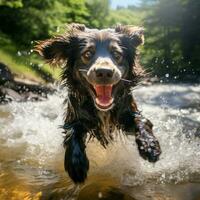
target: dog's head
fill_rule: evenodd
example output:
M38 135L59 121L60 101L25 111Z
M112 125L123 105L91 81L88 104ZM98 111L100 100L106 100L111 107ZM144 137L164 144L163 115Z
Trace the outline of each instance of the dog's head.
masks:
M76 91L77 88L86 90L92 97L97 108L97 109L105 111L111 109L114 105L117 93L128 88L131 83L135 83L138 78L141 71L139 67L136 63L136 48L143 43L143 28L131 26L122 26L120 25L113 29L106 29L100 30L87 28L83 25L79 24L72 24L68 26L65 34L55 37L51 39L39 42L35 50L51 64L64 64L64 74L68 75L63 77L69 79L68 83L72 85Z

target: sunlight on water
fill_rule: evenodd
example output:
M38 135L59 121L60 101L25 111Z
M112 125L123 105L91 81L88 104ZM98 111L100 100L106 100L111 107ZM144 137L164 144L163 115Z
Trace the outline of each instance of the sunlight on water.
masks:
M2 145L9 148L24 146L23 153L23 157L26 161L31 160L36 160L39 164L46 163L47 160L51 160L60 149L62 149L62 136L61 132L62 130L57 127L62 124L62 115L61 106L63 101L60 97L54 96L50 96L49 100L41 102L34 103L30 102L24 103L16 103L14 102L9 105L5 106L1 109L4 113L9 113L8 117L1 119L3 126L1 130L1 138L4 142Z
M161 181L168 181L173 180L176 182L184 180L188 178L190 173L194 173L200 171L200 138L195 136L200 136L200 132L199 134L198 131L200 124L199 112L200 112L199 102L200 98L200 87L188 86L189 87L179 86L170 86L164 86L160 87L156 86L148 88L140 88L137 93L139 97L138 102L142 101L140 104L145 115L146 116L153 121L155 127L154 130L161 144L163 151L160 161L153 168L147 163L144 165L147 172L162 172Z
M73 185L65 173L63 167L63 158L64 152L62 144L63 140L62 131L59 127L62 123L63 113L63 94L50 95L47 101L40 102L12 103L8 105L0 106L0 122L1 126L0 133L0 199L5 199L9 196L13 196L16 199L25 199L26 196L32 199L72 199L76 197L79 199L87 199L91 196L92 199L114 199L135 199L139 200L158 199L191 200L195 198L200 200L200 108L199 104L200 96L200 86L172 85L156 85L148 87L140 87L132 92L136 98L142 113L153 122L155 134L159 140L163 151L160 161L155 164L151 164L139 157L133 135L127 138L118 135L115 142L106 149L102 148L96 140L89 143L87 149L90 162L90 171L88 181L80 188ZM191 190L191 196L184 196L184 194L190 195ZM124 198L119 198L121 194Z

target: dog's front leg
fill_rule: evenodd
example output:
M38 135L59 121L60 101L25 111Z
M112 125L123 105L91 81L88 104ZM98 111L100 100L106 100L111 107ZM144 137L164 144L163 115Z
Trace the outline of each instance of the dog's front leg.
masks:
M136 129L135 137L136 135L136 141L140 155L145 159L148 159L149 162L155 162L158 160L161 153L161 151L160 146L158 141L154 135L152 131L152 127L153 127L152 123L147 119L143 117L140 113L134 113L134 120L136 128L135 131Z
M136 141L140 155L145 159L148 159L149 162L155 162L158 160L161 153L161 149L158 141L154 135L152 130L153 126L153 124L147 119L142 116L138 110L135 102L133 98L131 105L131 111L130 111L134 121L135 125L135 131Z
M142 116L138 110L135 101L131 97L131 105L129 106L129 110L125 112L120 116L119 121L120 119L120 124L123 124L123 127L126 133L126 134L135 133L135 137L139 152L141 156L142 157L150 162L156 162L159 158L161 151L160 146L158 141L154 135L152 130L153 126L151 122L147 119Z
M84 182L87 177L87 173L89 168L89 163L85 150L85 139L87 132L83 125L79 122L80 121L65 125L64 127L67 131L66 137L64 143L66 149L65 154L65 161L64 163L65 169L68 173L71 179L76 183L80 183Z

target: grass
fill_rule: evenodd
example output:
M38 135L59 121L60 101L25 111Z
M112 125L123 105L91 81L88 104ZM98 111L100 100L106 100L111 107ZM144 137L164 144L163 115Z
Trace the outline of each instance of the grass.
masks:
M9 39L5 38L3 38L0 43L0 62L2 62L8 66L9 68L17 77L27 79L38 82L43 83L45 82L41 76L34 69L31 65L32 65L32 63L40 65L42 70L47 73L50 73L51 75L54 79L59 79L60 69L56 68L52 68L48 65L44 63L44 61L39 58L35 53L31 53L26 51L20 51ZM2 38L0 34L0 39L2 39Z

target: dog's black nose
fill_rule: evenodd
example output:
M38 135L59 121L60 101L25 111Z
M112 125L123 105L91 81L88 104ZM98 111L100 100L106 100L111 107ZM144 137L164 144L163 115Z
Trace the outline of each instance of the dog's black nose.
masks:
M98 68L95 70L96 76L97 78L101 78L104 79L104 78L108 79L113 77L114 70L113 69L105 68Z

